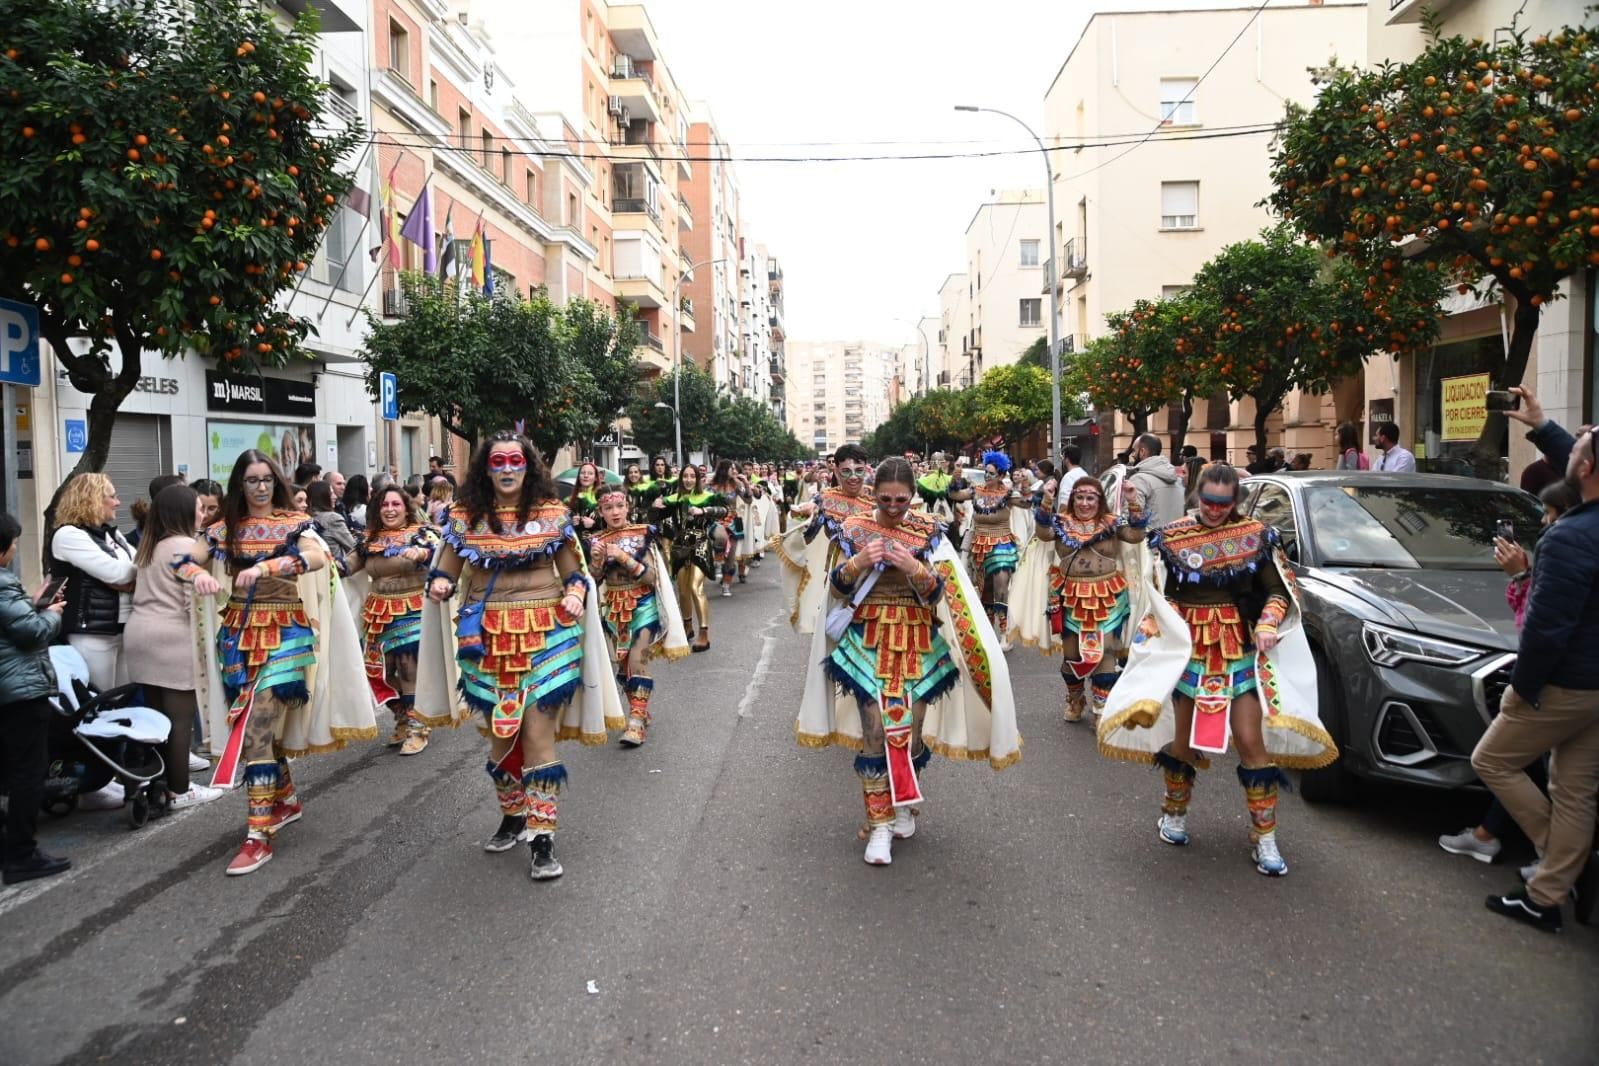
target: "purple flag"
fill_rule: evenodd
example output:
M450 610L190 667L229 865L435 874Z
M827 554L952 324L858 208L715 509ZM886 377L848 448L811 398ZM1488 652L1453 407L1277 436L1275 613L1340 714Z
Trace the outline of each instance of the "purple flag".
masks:
M492 269L492 241L484 240L484 294L493 297L495 289L495 285Z
M431 205L430 176L425 182L411 213L406 220L400 234L405 239L423 248L423 271L429 275L437 272L437 253Z

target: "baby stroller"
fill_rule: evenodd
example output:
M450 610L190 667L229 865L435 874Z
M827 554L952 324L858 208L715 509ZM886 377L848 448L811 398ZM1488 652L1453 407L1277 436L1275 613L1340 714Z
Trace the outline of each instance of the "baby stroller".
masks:
M135 698L139 686L129 685L98 693L90 685L87 665L79 652L64 644L49 649L60 692L53 700L60 715L51 721L49 744L50 765L41 806L51 815L64 815L77 807L80 796L97 791L114 779L124 788L128 819L132 828L142 828L156 806L158 815L164 813L167 800L164 784L165 764L162 755L170 730L170 722L161 712L138 705Z

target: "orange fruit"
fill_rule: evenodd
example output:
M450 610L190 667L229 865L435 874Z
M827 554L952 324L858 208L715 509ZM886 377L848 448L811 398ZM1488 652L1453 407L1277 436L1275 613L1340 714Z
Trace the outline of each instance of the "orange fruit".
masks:
M153 260L159 261L162 258L163 254L159 248L150 250L149 257Z
M100 244L96 239L90 239L85 242L85 249L90 252L93 252L99 250Z
M35 251L43 252L47 251L51 248L51 243L49 239L44 237L38 237L34 243Z

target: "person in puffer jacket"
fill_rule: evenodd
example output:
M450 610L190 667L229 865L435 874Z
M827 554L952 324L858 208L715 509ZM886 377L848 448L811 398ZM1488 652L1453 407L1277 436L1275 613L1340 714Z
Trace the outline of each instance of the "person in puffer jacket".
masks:
M40 851L34 838L48 766L48 726L53 710L49 701L59 686L47 651L60 629L65 602L59 598L42 608L35 605L45 586L30 597L9 567L15 556L22 526L14 516L0 511L0 745L4 750L3 774L9 797L3 837L0 841L0 875L6 885L49 876L68 870L71 861Z

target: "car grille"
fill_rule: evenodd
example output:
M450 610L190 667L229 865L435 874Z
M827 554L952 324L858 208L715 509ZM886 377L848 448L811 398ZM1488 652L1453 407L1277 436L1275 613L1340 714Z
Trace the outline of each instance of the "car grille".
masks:
M1439 754L1459 757L1465 755L1451 739L1448 734L1441 726L1430 708L1423 706L1412 705L1412 713ZM1406 732L1414 732L1400 716L1392 716L1404 725Z
M1482 709L1486 718L1497 714L1503 694L1510 684L1514 659L1510 661L1482 678L1482 696L1484 703Z
M1382 752L1391 758L1409 756L1428 751L1427 738L1418 734L1409 717L1399 713L1389 713L1384 718L1379 735L1379 746Z

